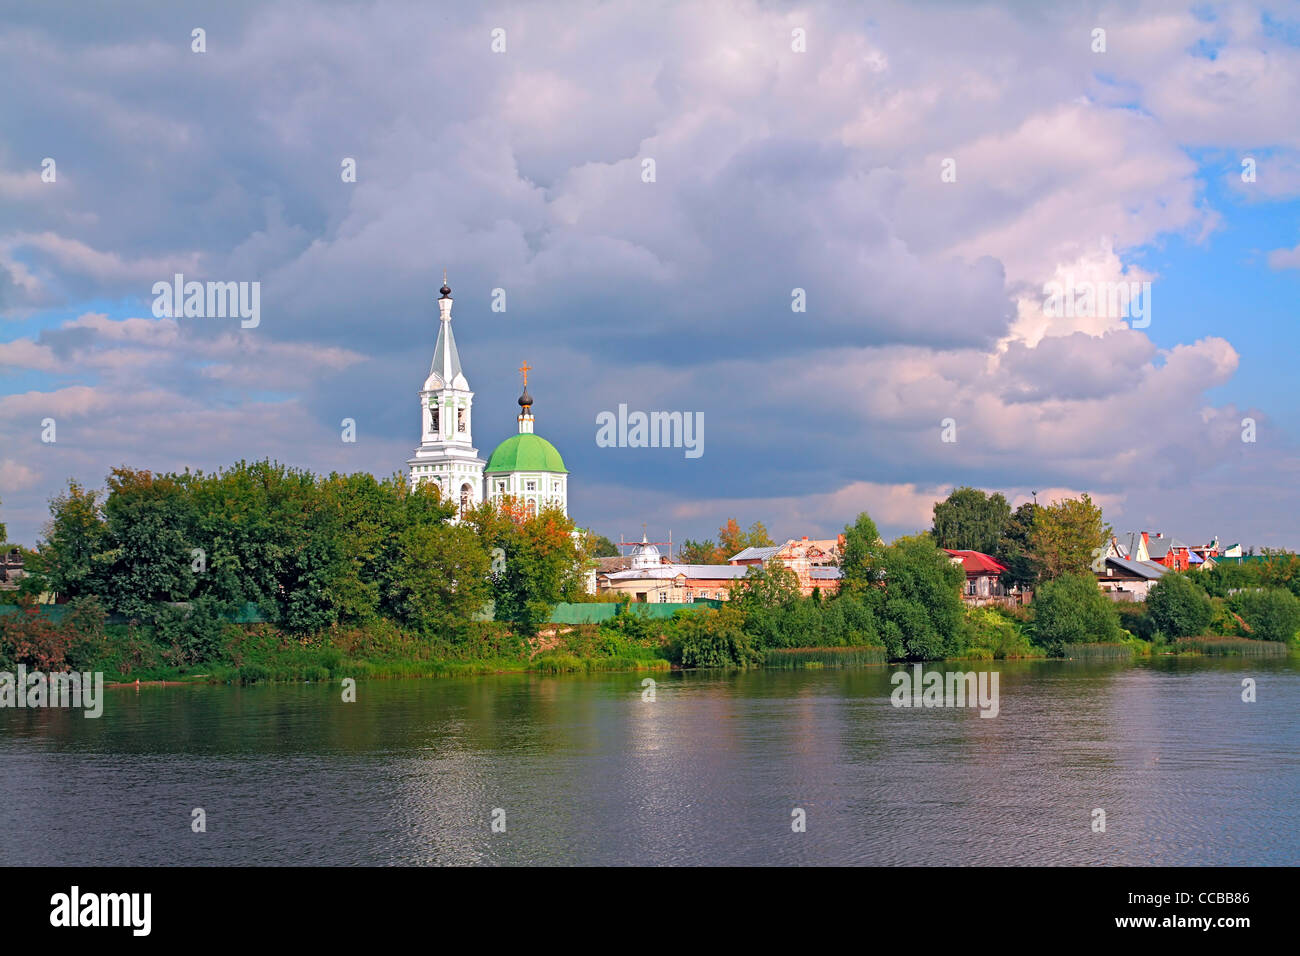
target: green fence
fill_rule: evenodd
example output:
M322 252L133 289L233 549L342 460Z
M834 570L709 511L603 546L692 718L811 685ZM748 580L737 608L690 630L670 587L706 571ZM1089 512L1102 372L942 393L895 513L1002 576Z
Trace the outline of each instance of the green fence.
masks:
M556 605L548 621L553 624L597 624L612 620L621 613L637 614L652 619L669 619L676 611L687 609L720 608L724 602L710 599L687 603L649 603L641 602L628 604L616 603L561 603Z

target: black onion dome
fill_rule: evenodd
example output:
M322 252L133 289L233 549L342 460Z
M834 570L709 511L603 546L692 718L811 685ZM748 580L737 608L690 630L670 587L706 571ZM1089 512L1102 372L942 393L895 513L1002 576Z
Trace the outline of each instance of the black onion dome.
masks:
M439 291L443 297L449 297L451 293L450 288L445 282Z
M526 385L522 394L518 400L518 404L522 407L529 407L533 404L533 400L526 387Z

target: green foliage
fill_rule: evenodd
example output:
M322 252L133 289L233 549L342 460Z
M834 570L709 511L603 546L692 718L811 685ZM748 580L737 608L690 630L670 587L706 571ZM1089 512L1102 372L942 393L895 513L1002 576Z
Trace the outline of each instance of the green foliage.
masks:
M1170 638L1201 636L1205 634L1213 616L1213 607L1209 598L1188 576L1199 572L1167 573L1150 588L1145 604L1154 628Z
M231 608L211 596L204 596L196 599L187 606L173 607L164 606L151 609L149 616L152 640L163 648L163 658L174 664L196 664L200 662L221 660L226 640L237 628L226 620Z
M674 661L684 667L741 667L756 666L762 662L762 652L743 628L743 614L739 609L728 606L717 610L679 612L678 634L671 647L671 654Z
M1258 640L1288 642L1296 640L1300 627L1300 600L1289 591L1279 587L1272 587L1241 592L1230 597L1229 604L1241 617L1249 628L1249 636Z
M1079 574L1088 572L1096 558L1099 549L1111 535L1111 528L1103 520L1101 508L1093 504L1089 495L1084 494L1077 498L1067 498L1035 509L1032 529L1029 536L1029 547L1044 579L1051 580L1065 574Z
M1036 650L1023 630L1014 620L988 607L972 607L965 609L963 625L965 630L965 643L968 649L977 648L987 649L993 659L1011 659L1038 656L1042 653Z
M900 538L883 550L881 557L884 586L866 592L880 622L880 635L892 659L933 660L958 655L964 648L965 635L962 624L965 609L959 596L965 573L937 548L928 533Z
M491 555L496 547L501 549L505 566L491 573L491 592L498 620L511 621L525 636L532 636L548 618L555 604L579 599L586 591L582 554L572 535L574 524L559 508L549 507L532 516L517 507L498 508L487 501L466 516L467 526L473 530L486 554Z
M1145 641L1151 641L1156 639L1156 626L1148 610L1145 602L1115 602L1114 606L1118 614L1121 628L1136 637Z
M806 647L772 648L764 652L764 666L781 669L795 669L817 667L851 667L886 664L888 660L884 647L857 646L849 647L830 646L826 647Z
M1032 503L1026 503L1017 508L1007 523L994 556L1009 568L1001 577L1003 585L1030 588L1036 584L1041 571L1031 549L1031 538L1037 506Z
M1277 657L1284 656L1289 652L1285 643L1274 641L1251 640L1239 637L1215 637L1213 638L1188 638L1175 641L1173 647L1174 653L1222 657Z
M1119 643L1124 637L1119 625L1119 615L1113 602L1100 591L1092 574L1086 572L1063 574L1042 584L1035 595L1030 633L1034 641L1054 654L1062 654L1067 645L1090 643Z
M591 557L614 557L620 555L617 546L607 537L588 531L586 535L586 542L587 554Z
M862 595L880 583L881 559L884 546L874 522L865 511L858 515L853 524L845 528L845 543L841 561L841 591Z
M954 490L944 501L935 503L933 510L933 527L931 533L936 545L941 548L973 550L993 555L997 550L1011 517L1011 510L1005 497L1000 493L987 494L981 490L970 487L962 487Z
M473 531L465 526L418 525L409 528L403 533L390 591L398 619L425 634L455 635L460 633L492 596L489 582L490 560Z
M721 563L727 559L719 557L721 551L712 539L697 541L687 538L681 545L678 554L678 558L682 563L693 564L712 564Z

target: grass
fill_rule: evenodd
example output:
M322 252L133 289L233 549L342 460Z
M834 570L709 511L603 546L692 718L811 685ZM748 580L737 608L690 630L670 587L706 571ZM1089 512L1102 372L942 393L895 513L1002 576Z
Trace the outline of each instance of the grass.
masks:
M1100 661L1109 660L1127 660L1133 658L1138 650L1130 643L1093 643L1091 644L1070 644L1065 646L1061 655L1067 659Z
M792 648L775 648L767 650L764 657L764 666L783 669L817 668L822 667L849 667L884 664L888 663L887 653L884 647L858 646L838 646L834 647Z
M1286 643L1275 641L1263 641L1237 637L1199 637L1177 639L1170 646L1174 653L1206 656L1237 657L1282 657L1287 655L1290 649Z

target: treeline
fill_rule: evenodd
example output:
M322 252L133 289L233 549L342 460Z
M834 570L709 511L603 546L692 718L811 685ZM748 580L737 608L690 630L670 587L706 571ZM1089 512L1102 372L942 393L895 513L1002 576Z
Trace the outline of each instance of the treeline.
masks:
M51 518L37 549L26 553L22 592L58 594L60 600L96 597L108 611L136 621L155 621L170 605L185 604L203 614L254 603L266 620L287 631L306 634L338 626L361 626L384 618L421 632L465 635L491 601L498 617L531 634L556 602L577 599L583 589L583 542L574 538L572 522L555 508L534 515L484 504L458 524L449 523L455 509L428 484L412 489L400 475L381 480L365 473L321 476L268 461L242 462L214 473L157 474L125 468L113 469L104 491L89 490L74 482L50 503Z

